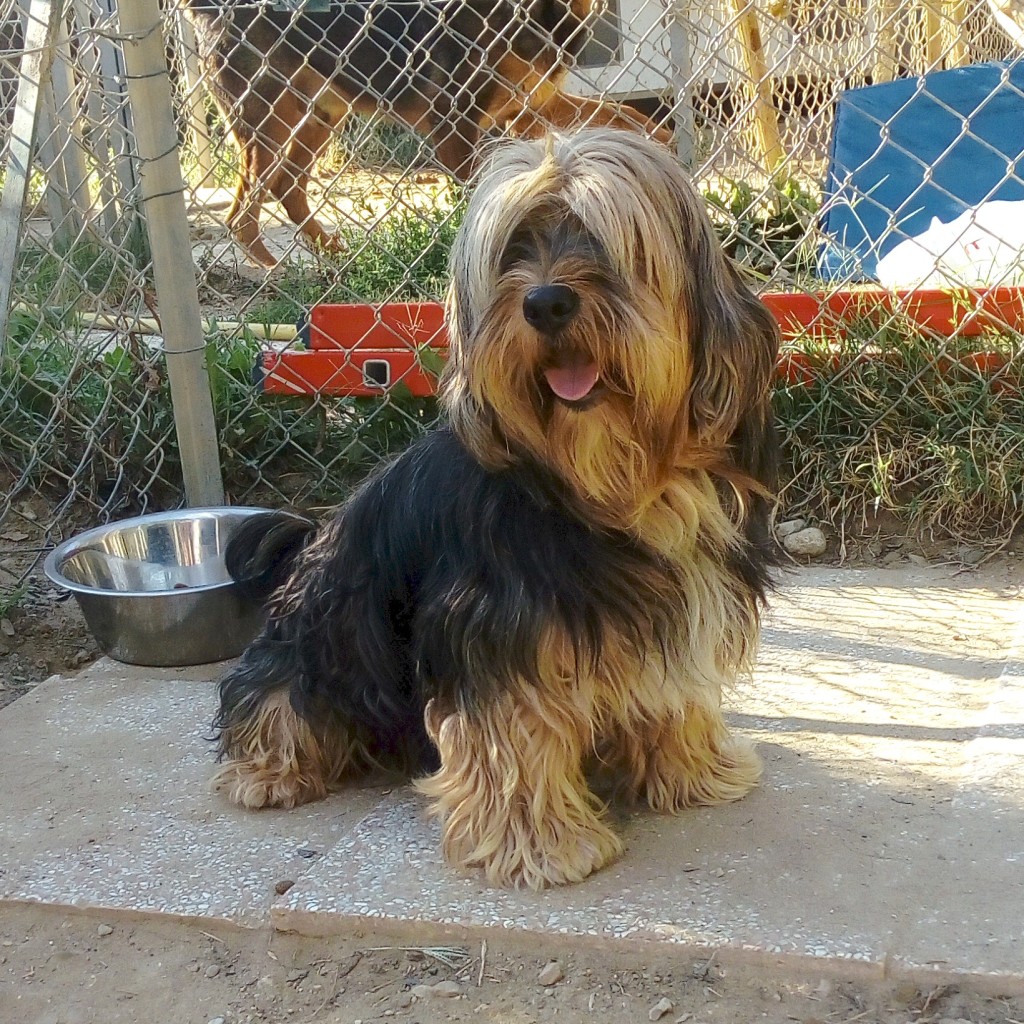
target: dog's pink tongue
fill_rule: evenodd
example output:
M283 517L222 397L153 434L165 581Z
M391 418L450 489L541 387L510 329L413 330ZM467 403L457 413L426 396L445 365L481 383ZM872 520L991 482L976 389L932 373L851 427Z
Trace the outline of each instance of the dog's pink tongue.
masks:
M560 365L551 367L544 371L545 378L553 392L565 401L579 401L586 397L597 384L599 373L598 365L581 354L577 353L566 357Z

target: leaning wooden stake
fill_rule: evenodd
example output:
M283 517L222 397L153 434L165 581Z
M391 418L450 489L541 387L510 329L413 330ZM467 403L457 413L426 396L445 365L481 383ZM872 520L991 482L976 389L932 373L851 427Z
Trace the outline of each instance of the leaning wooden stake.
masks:
M152 252L154 277L187 500L191 506L223 504L224 499L212 398L205 356L205 343L185 205L170 84L167 71L159 0L125 0L119 4L120 28L124 38L124 51L138 158L140 165L143 208Z
M746 64L746 72L754 88L754 115L758 138L766 168L770 172L774 172L783 161L784 155L780 140L777 110L774 103L772 84L764 55L762 39L755 9L751 0L731 0Z

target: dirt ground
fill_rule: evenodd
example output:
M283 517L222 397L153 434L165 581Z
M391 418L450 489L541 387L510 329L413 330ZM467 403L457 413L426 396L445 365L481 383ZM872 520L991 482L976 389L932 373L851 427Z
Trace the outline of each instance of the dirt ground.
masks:
M613 955L592 952L571 954L473 946L401 947L359 930L344 939L316 939L262 931L207 930L186 922L68 914L36 906L5 907L0 928L0 1020L14 1024L280 1024L287 1022L358 1024L388 1019L415 1024L444 1021L521 1024L557 1019L563 1024L657 1020L674 1024L832 1024L1019 1024L1024 1018L1024 1000L987 997L949 987L922 989L907 983L870 988L813 976L787 983L762 970L723 969L715 960Z
M94 661L100 653L72 596L49 584L42 570L43 558L51 543L45 525L53 519L52 508L43 498L37 496L19 502L0 523L0 708L4 707L53 674L73 672ZM65 525L65 537L94 524L83 520L80 524L72 521ZM8 482L0 475L0 488Z

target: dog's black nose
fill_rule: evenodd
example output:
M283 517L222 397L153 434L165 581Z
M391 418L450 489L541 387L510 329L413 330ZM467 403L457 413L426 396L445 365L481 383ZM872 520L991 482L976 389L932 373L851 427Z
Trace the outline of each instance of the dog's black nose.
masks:
M580 305L579 296L571 287L564 285L545 285L530 289L523 300L523 313L527 322L536 329L546 334L553 334L565 327L575 317Z

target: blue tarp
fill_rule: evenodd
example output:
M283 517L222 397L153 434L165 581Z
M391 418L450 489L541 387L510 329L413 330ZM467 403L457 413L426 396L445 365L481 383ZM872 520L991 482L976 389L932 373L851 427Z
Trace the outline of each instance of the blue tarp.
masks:
M1024 200L1024 58L1013 62L992 62L846 91L838 101L827 179L822 227L832 240L819 254L819 272L825 279L845 281L871 279L878 259L899 243L928 229L933 216L946 223L986 200Z

